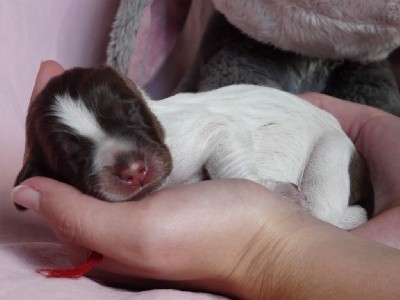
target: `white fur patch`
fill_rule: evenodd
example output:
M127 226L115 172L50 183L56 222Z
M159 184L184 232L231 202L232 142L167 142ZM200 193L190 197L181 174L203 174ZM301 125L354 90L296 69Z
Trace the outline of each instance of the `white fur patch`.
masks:
M120 153L129 152L136 149L136 145L132 142L128 142L121 139L116 139L109 136L105 141L98 145L94 161L94 168L98 173L105 167L109 166L113 166L115 162L115 156Z
M66 94L56 96L56 99L54 107L54 115L58 117L61 123L69 127L78 134L88 138L94 142L97 146L97 150L94 159L94 167L97 172L99 172L106 166L111 166L115 163L114 158L117 153L130 151L137 146L131 142L128 142L121 139L117 139L108 135L101 127L97 121L94 115L85 105L81 99L75 100Z
M103 140L106 136L105 132L101 128L92 112L90 112L81 99L76 100L72 99L69 95L65 94L63 95L57 95L54 107L54 115L58 117L61 123L71 128L78 134L85 137L97 142Z

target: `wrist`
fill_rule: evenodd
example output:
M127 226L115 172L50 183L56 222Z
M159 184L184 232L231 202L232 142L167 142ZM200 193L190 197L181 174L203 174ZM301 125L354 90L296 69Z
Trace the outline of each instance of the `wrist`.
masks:
M266 222L264 227L255 237L235 269L231 277L234 295L240 298L262 299L269 298L324 298L329 297L346 298L385 297L400 296L400 290L397 285L400 280L400 251L354 235L323 222L315 218L303 211L293 210L288 217L274 223ZM366 287L365 282L374 282Z
M309 239L304 242L304 239L313 232L317 232L323 222L316 219L301 209L288 206L288 213L278 219L273 220L270 215L263 227L247 246L246 252L236 267L230 279L235 295L240 298L245 299L286 298L292 296L297 296L291 292L298 290L295 285L303 282L296 280L302 276L295 272L301 272L301 265L304 259L302 252L307 252L308 245L313 242ZM302 288L299 284L298 288ZM290 290L287 286L291 286Z
M241 298L263 299L268 298L327 298L331 297L340 298L400 298L400 289L398 285L400 278L400 251L372 241L359 237L316 219L309 215L301 212L293 216L293 220L283 220L281 225L273 228L273 230L266 228L256 245L250 252L247 267L242 274Z

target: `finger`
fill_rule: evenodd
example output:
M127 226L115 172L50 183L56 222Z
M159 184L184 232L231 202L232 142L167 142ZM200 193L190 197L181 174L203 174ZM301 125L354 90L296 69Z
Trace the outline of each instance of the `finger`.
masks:
M64 71L63 67L61 65L54 61L49 60L41 63L36 79L34 87L32 93L30 101L31 101L37 97L37 96L44 87L52 77L62 74Z
M140 260L141 252L141 235L136 233L142 233L139 202L119 203L111 203L99 200L84 194L70 186L48 178L35 177L27 180L12 190L12 198L14 202L33 210L42 215L59 237L67 242L71 242L121 261L126 261L127 257L120 257L125 253L131 254Z

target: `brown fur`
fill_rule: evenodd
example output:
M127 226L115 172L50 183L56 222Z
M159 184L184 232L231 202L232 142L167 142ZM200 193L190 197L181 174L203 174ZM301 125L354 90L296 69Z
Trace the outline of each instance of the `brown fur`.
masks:
M157 160L161 162L163 167L162 180L170 173L172 166L171 157L168 149L164 142L164 133L160 124L155 115L151 112L141 94L134 84L109 67L100 67L98 68L76 68L66 71L62 74L51 79L42 91L30 104L26 121L26 142L24 164L16 179L15 186L31 176L46 176L72 185L84 192L96 197L101 197L97 192L98 178L95 174L91 174L91 169L95 146L91 140L75 133L69 128L59 122L52 112L52 108L56 95L68 94L74 99L81 99L87 107L93 113L103 130L111 136L118 136L135 142L140 153L153 153ZM141 196L152 191L161 184L161 179L143 188Z

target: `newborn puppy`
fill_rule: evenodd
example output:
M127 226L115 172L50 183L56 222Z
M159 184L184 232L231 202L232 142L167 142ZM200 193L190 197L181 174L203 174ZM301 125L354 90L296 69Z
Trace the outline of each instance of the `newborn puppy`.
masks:
M125 201L139 199L163 187L196 182L206 179L241 178L252 180L287 196L294 196L295 201L317 217L344 229L353 229L367 220L366 210L358 205L365 200L371 200L373 194L366 164L333 116L291 94L267 87L248 85L229 86L214 91L194 94L179 94L160 101L152 101L130 81L107 67L90 69L76 68L52 79L30 106L27 118L27 138L25 163L16 181L16 185L29 177L38 175L51 177L75 186L83 192L108 201ZM306 198L301 197L296 185Z
M164 142L164 134L161 126L144 101L141 92L132 84L109 68L89 69L76 68L52 79L38 96L30 105L26 121L26 149L24 165L16 180L17 184L27 178L39 175L53 178L74 186L86 193L107 201L124 201L138 199L158 188L171 170L171 159L169 151Z

